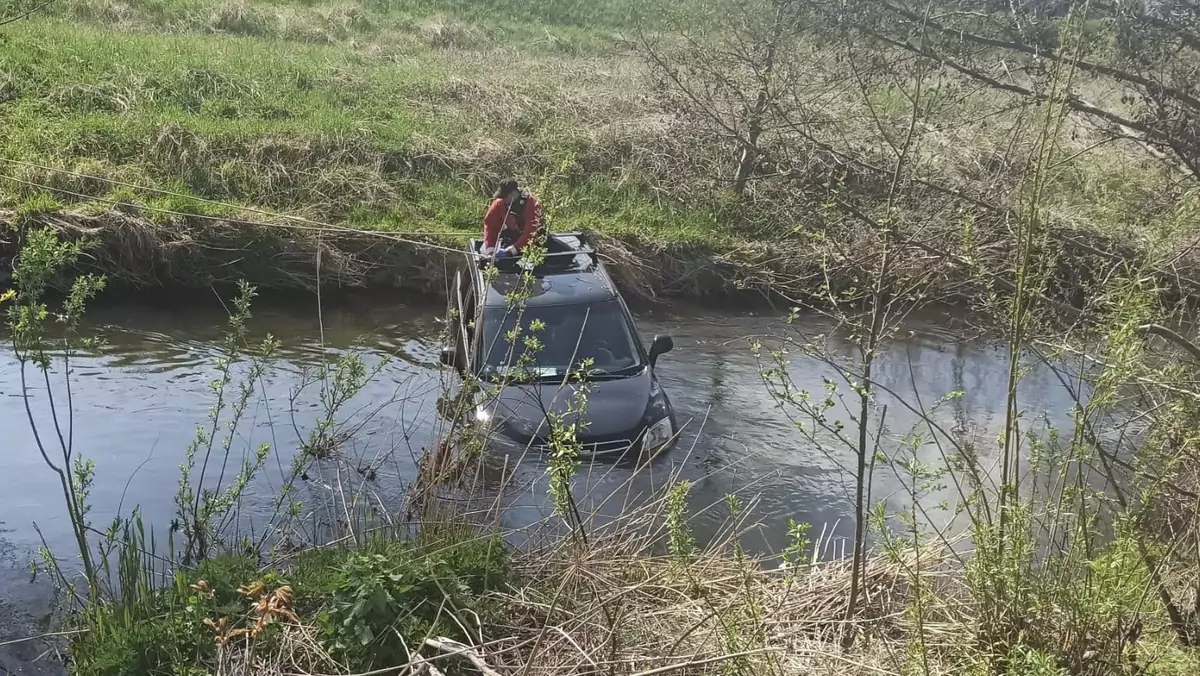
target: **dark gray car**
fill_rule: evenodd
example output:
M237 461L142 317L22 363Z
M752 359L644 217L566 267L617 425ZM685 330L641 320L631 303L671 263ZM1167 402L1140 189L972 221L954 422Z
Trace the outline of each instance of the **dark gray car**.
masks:
M640 340L632 315L593 249L576 233L555 235L571 252L550 255L533 273L535 279L523 303L512 303L510 294L522 284L521 269L514 266L489 275L484 271L494 263L477 255L479 242L469 243L467 266L456 278L451 302L454 320L452 344L443 349L442 362L485 383L503 384L499 391L479 401L471 416L476 423L488 425L516 444L544 447L550 434L550 419L564 417L567 422L580 422L576 437L587 455L623 455L629 451L654 452L674 443L677 426L670 400L655 376L656 358L674 348L670 336L656 336L647 349ZM568 416L578 387L586 387L584 414ZM524 340L511 341L514 329L521 335L536 335L541 345L526 352Z

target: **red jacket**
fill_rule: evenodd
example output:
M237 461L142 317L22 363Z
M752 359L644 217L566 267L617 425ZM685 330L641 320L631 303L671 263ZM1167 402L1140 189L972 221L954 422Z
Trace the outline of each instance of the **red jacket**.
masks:
M502 229L520 233L514 243L518 251L528 243L540 228L543 215L542 206L532 194L522 193L526 200L520 224L516 214L512 213L504 199L496 199L491 205L484 219L484 247L496 247Z

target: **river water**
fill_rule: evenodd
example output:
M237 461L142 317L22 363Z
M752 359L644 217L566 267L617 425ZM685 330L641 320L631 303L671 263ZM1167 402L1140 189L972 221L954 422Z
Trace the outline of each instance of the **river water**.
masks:
M658 333L673 335L676 349L659 360L658 373L685 427L678 446L635 474L633 466L585 466L580 473L590 495L649 493L671 474L692 481L693 526L700 541L712 536L725 521L724 496L737 491L756 506L752 520L760 524L747 545L762 551L779 551L789 519L812 524L813 536L824 531L832 553L851 532L853 483L841 468L851 466L850 454L818 450L771 402L745 337L780 333L785 327L781 315L681 307L637 313L645 341ZM365 422L341 450L375 475L369 489L385 504L398 504L402 488L415 474L415 457L435 440L439 426L436 402L450 376L437 364L442 307L351 298L326 306L320 320L314 304L260 300L250 326L253 337L274 334L283 344L250 404L247 423L234 441L235 457L261 443L271 443L283 457L271 461L247 497L243 527L256 528L297 442L297 431L310 429L319 411L314 389L292 396L305 368L351 349L361 350L369 366L386 365L345 409ZM185 450L215 399L210 391L226 315L220 303L161 299L94 308L83 331L103 337L105 346L73 363L74 430L76 451L97 463L90 519L99 529L134 506L163 534L174 512L173 497ZM37 452L21 398L19 372L10 350L0 352L0 668L15 673L53 673L51 659L29 664L46 646L38 642L2 646L8 640L46 629L51 593L42 579L31 582L27 564L41 542L35 522L51 549L68 555L73 546L56 479ZM878 368L877 380L896 395L880 395L883 404L897 396L929 405L953 390L967 393L939 408L935 416L956 433L976 439L984 464L995 458L995 439L1003 414L1007 363L1003 345L983 339L960 340L947 328L948 314L943 311L909 321L906 335L891 346ZM523 491L505 498L507 527L536 523L548 515L542 459L529 456L518 469ZM1071 400L1052 373L1035 369L1023 383L1024 404L1031 413L1049 412L1057 420ZM790 371L797 385L819 393L834 370L821 362L793 354ZM901 481L892 470L878 470L872 497L898 507L907 503ZM885 432L893 438L911 431L919 420L897 402L888 408ZM309 477L309 495L337 489L331 474ZM40 381L32 387L35 410L45 412L46 392ZM811 333L829 329L818 318L803 318L796 324ZM921 498L930 507L955 496L947 488ZM624 497L597 508L611 516L629 499ZM941 464L933 444L919 450L931 465ZM832 350L849 355L853 346L834 340ZM344 479L349 485L361 480L361 473Z

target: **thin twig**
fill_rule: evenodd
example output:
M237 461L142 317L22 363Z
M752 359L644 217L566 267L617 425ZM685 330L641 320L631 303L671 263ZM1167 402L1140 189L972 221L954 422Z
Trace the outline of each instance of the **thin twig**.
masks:
M699 667L743 657L769 653L783 652L783 648L769 647L698 660L678 663L636 673L631 676L653 676L691 667Z
M0 27L20 20L30 16L53 4L54 0L46 0L46 1L22 13L9 18L0 19Z
M46 639L62 637L67 637L85 634L92 630L86 628L81 629L48 633L0 642L0 647L4 647L29 642Z
M444 637L438 637L437 639L427 638L424 644L448 654L459 654L466 658L485 676L502 676L487 664L483 658L473 647L467 646L457 641Z

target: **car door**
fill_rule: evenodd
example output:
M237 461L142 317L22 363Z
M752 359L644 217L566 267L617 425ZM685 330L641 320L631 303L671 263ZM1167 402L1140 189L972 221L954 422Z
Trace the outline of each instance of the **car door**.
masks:
M462 340L464 348L464 364L465 372L475 374L474 368L476 349L475 345L476 335L476 328L478 320L478 309L477 296L473 279L467 279L462 292Z
M458 371L464 375L473 373L474 353L475 348L474 341L478 309L475 294L474 285L470 279L464 279L462 272L458 270L455 274L453 286L453 297L450 302L454 315L451 327L452 334L450 338L454 364Z
M463 276L461 271L456 271L448 304L449 308L448 328L449 332L447 348L451 356L449 360L443 359L444 363L452 364L461 374L467 373L468 358L470 343L466 330L467 315L465 313L465 306L463 288Z

